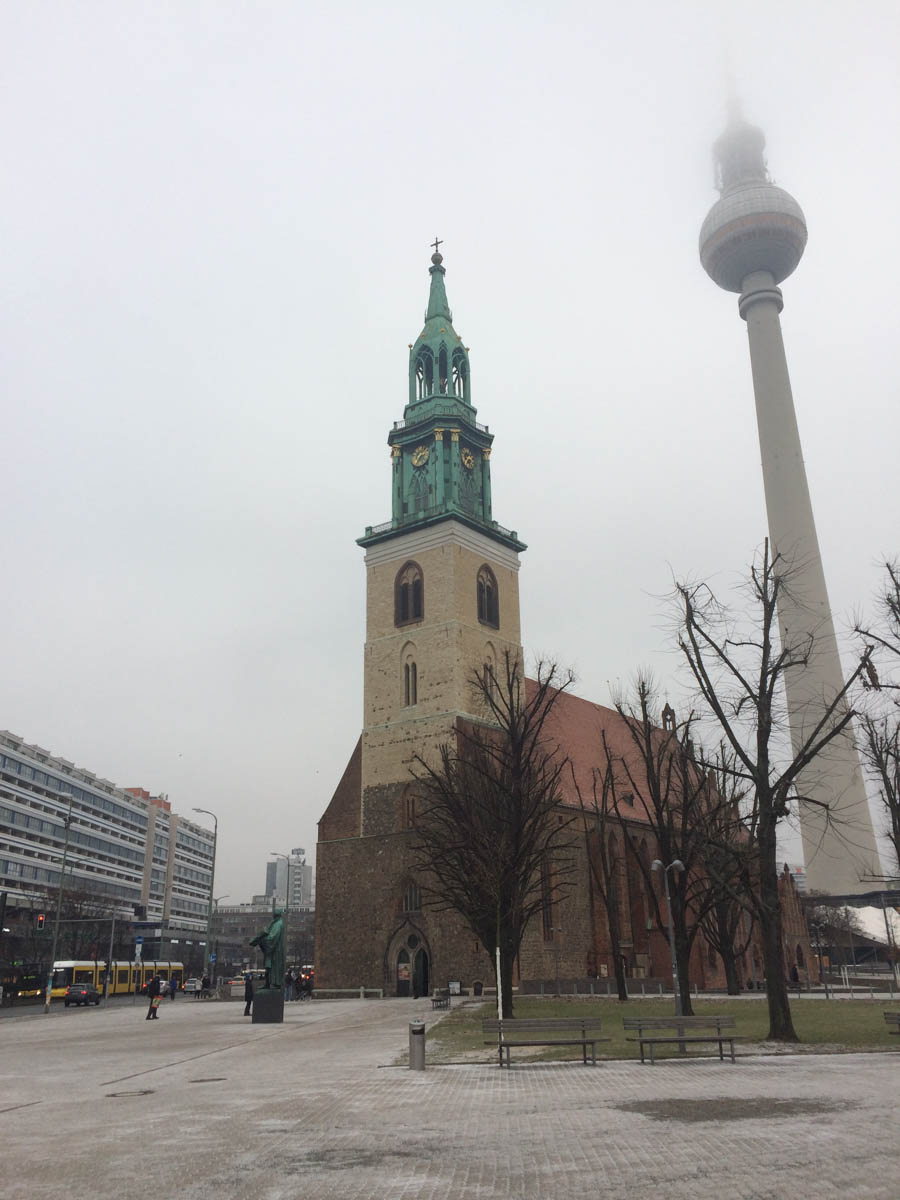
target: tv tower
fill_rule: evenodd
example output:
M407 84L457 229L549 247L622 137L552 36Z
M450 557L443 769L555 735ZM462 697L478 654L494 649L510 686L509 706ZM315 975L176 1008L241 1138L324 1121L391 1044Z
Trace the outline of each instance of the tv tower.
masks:
M770 181L763 154L765 140L762 131L748 124L733 105L725 131L714 144L717 184L721 195L708 214L699 233L701 265L720 288L739 294L738 311L747 324L770 542L791 570L790 587L781 593L778 612L782 641L798 644L811 635L813 650L808 666L788 673L785 683L789 724L795 753L822 714L822 705L840 692L844 684L808 488L780 324L783 296L778 284L793 273L808 241L804 214L794 198ZM864 893L878 886L869 879L880 872L873 827L856 747L848 729L798 779L798 792L828 806L828 820L819 804L800 803L800 822L808 888L836 894Z

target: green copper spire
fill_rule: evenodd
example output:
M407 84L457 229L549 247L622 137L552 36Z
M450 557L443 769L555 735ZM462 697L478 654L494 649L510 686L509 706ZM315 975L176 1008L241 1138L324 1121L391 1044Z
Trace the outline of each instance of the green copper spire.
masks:
M392 450L392 520L383 526L369 527L359 542L363 546L436 522L455 519L518 551L526 548L515 532L505 529L492 519L491 502L490 457L493 438L487 427L477 423L471 397L468 349L454 329L444 284L443 256L439 252L440 239L434 239L429 298L423 329L409 349L409 398L401 421L396 422L387 440Z
M429 300L425 316L426 325L431 320L440 318L452 323L452 315L447 298L444 283L445 270L442 265L443 257L437 249L441 239L435 238L435 251L431 259L433 265L430 269L431 281Z

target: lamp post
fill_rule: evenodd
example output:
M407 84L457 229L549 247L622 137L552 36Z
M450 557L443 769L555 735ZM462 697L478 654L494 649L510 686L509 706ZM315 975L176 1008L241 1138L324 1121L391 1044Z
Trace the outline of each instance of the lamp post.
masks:
M825 927L822 923L812 922L809 927L814 932L816 939L816 945L817 957L819 966L820 980L823 984L825 989L826 999L830 999L830 994L828 982L824 972L822 952L820 934L824 931Z
M74 795L70 793L61 793L59 798L68 800L66 814L64 818L65 833L59 880L57 902L45 1000L45 1014L50 1012L54 965L56 956L62 904L65 873L72 815L72 807Z
M204 966L203 973L205 977L209 975L209 959L211 939L211 926L213 907L213 897L217 842L217 832L218 822L217 815L210 810L198 807L193 807L192 811L211 816L214 822L214 835L211 874L209 889L209 896L206 935L206 944L204 948Z
M675 998L675 1016L683 1015L682 1003L676 953L672 909L670 894L668 873L672 870L684 871L684 865L682 861L677 859L665 867L660 859L655 859L650 866L653 871L662 871L664 880L668 920L668 933L671 955L673 986Z

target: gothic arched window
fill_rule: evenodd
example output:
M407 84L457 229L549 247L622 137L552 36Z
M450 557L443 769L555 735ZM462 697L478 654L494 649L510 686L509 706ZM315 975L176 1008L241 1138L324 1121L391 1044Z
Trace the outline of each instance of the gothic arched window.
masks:
M440 394L445 394L448 389L448 358L446 346L442 344L439 351L438 360L438 370L439 390Z
M453 352L452 359L452 386L453 392L458 398L468 399L468 386L467 363L464 351L457 347Z
M421 568L414 561L408 561L399 571L395 580L395 625L399 626L413 622L422 621L424 614L424 580Z
M421 895L419 887L415 883L409 882L406 887L403 895L402 906L402 912L407 913L413 913L421 911Z
M415 661L409 659L404 664L404 707L416 706L417 702L417 667Z
M416 359L415 372L417 384L417 399L423 399L431 395L434 389L434 365L433 354L429 346L422 346Z
M499 624L499 601L496 577L488 565L483 565L478 572L477 581L477 613L479 621L497 628Z

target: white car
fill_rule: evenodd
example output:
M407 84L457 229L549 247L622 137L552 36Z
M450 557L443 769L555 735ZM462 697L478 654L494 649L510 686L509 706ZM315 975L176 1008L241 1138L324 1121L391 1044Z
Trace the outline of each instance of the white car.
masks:
M185 994L194 994L200 991L202 986L202 981L197 978L191 978L186 980L183 986L183 990Z

